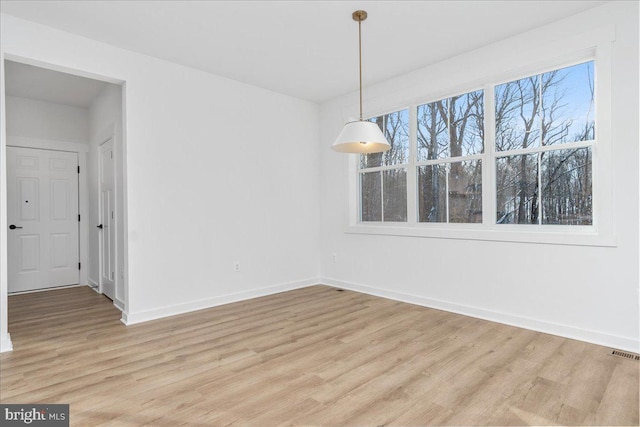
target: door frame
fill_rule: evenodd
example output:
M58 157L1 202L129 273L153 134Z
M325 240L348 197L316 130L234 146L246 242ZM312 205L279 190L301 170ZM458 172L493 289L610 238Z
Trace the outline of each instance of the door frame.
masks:
M6 117L5 59L29 65L102 81L120 86L122 93L121 118L122 125L117 136L122 138L121 143L122 151L119 156L120 166L120 173L119 177L122 181L122 202L121 225L123 229L122 252L123 262L121 266L123 294L120 308L122 312L122 320L128 317L129 301L128 246L127 171L127 137L126 133L127 111L126 106L127 84L125 80L98 74L94 72L78 69L73 56L58 64L50 62L50 58L45 57L39 58L22 55L18 52L8 52L4 48L0 50L0 353L13 350L8 324L7 251L7 211L6 148L7 144ZM80 233L87 237L85 241L81 240L80 245L88 256L88 225L89 221L81 221ZM88 179L81 180L79 190L88 194ZM83 167L86 172L86 154L78 156L82 174ZM80 209L82 215L89 219L88 205L81 204ZM81 284L89 284L87 276ZM82 260L88 266L88 257ZM83 269L86 274L89 269ZM81 282L83 277L81 268Z
M102 218L103 210L101 192L102 194L102 176L103 172L102 159L102 152L104 147L109 143L114 161L112 165L113 182L113 204L114 202L113 210L117 212L118 206L118 196L117 185L118 177L116 171L115 162L117 158L116 145L114 140L116 131L113 125L108 128L113 129L112 134L105 139L103 134L102 142L98 144L97 150L98 180L97 184L98 190L96 196L98 199L98 222L104 225L106 219ZM104 294L103 273L104 268L103 257L103 242L105 230L104 227L99 234L98 243L98 280L99 292ZM112 243L114 246L114 258L113 262L115 272L119 271L118 258L119 254L118 249L119 240L117 230L117 221L120 219L116 217L113 222L116 229L114 232L114 238ZM117 294L118 275L114 274L113 280L114 292L113 303L122 310Z

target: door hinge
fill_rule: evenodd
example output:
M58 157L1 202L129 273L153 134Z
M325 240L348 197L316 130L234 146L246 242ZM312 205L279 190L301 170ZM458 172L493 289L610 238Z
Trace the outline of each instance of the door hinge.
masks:
M77 166L77 173L80 173L80 166Z
M78 219L79 223L81 220L81 216L82 215L78 214Z
M78 266L79 271L81 268L81 264L79 261Z

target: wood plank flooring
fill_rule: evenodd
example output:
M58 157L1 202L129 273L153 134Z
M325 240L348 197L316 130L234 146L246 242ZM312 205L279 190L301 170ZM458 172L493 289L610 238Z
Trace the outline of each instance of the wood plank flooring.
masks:
M639 362L610 355L612 349L417 306L324 286L315 286L127 327L119 322L120 314L109 300L85 287L9 296L9 327L15 350L0 356L0 398L3 403L70 403L71 425L84 426L219 426L234 425L257 426L316 425L328 426L427 425L639 425Z

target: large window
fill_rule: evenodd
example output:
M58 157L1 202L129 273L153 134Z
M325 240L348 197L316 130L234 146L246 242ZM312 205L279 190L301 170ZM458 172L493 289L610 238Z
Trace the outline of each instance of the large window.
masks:
M484 146L484 126L483 91L476 91L423 105L417 106L417 146L418 218L419 222L482 222L482 155Z
M495 89L495 101L497 212L496 223L588 225L592 224L592 146L595 138L593 61L498 85Z
M373 118L389 140L392 148L387 152L360 156L358 164L359 221L363 223L399 222L412 224L445 223L479 224L490 229L502 229L507 223L522 226L586 226L593 226L593 152L596 140L594 61L588 61L498 84L487 84L482 88Z
M378 124L391 146L390 150L380 153L361 155L359 168L361 221L394 222L407 222L407 166L409 159L409 128L408 109L386 115L374 118L370 120Z

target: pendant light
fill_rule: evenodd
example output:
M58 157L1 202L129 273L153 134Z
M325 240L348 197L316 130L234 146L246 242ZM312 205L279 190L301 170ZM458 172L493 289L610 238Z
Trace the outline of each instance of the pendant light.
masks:
M347 153L375 153L387 151L391 146L376 123L363 120L362 70L362 51L361 24L367 17L367 12L362 10L358 10L352 13L352 19L358 23L359 45L359 75L360 111L359 120L346 123L342 131L333 144L332 149L338 152Z

